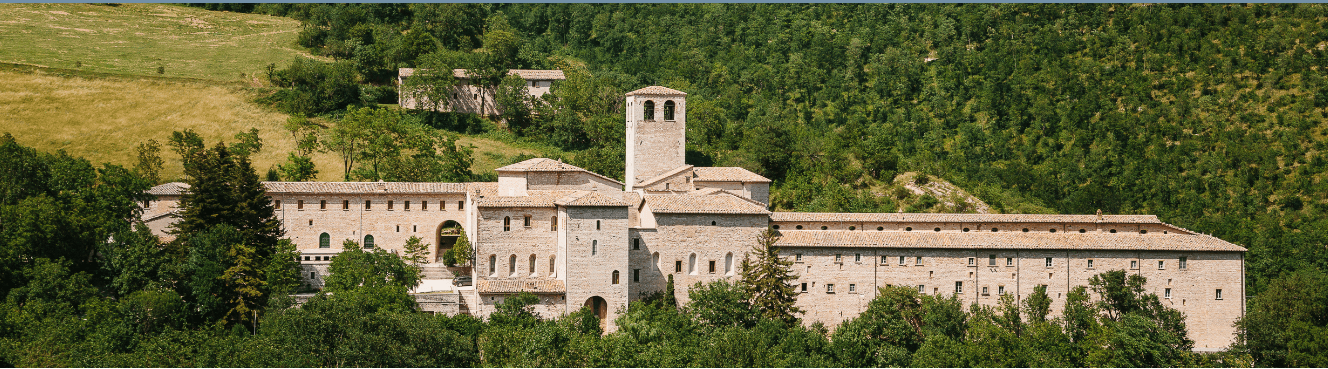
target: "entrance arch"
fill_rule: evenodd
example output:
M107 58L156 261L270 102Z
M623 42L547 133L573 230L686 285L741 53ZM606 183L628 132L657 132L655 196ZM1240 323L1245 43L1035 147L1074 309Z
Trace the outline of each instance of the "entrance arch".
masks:
M436 237L435 262L443 262L442 254L454 247L464 230L458 222L452 220L448 220L440 224L436 230Z
M607 325L607 309L608 309L606 300L599 296L592 296L586 300L583 306L589 307L591 311L599 320L601 329L604 329Z

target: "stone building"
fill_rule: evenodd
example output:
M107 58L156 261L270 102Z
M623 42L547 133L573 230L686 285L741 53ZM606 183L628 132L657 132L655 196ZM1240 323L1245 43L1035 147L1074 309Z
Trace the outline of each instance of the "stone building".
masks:
M739 264L764 229L778 230L780 254L792 260L804 321L836 325L861 313L883 285L907 286L927 295L956 295L965 303L995 304L1003 293L1026 298L1036 286L1045 285L1058 315L1068 290L1107 270L1123 270L1148 278L1147 290L1186 314L1190 335L1200 350L1222 349L1234 342L1233 322L1244 313L1244 247L1164 223L1152 215L889 214L771 212L768 208L770 180L740 167L701 168L684 163L686 93L654 85L626 94L627 184L556 160L537 158L499 168L497 183L265 183L289 238L299 246L307 282L318 287L345 239L398 253L408 237L418 236L431 244L430 261L466 236L473 244L473 263L467 267L446 269L436 262L425 266L426 282L415 292L449 294L454 297L425 299L436 311L487 316L504 299L524 291L540 297L535 311L550 319L589 306L613 332L613 321L628 302L664 288L671 274L680 303L689 302L687 288L697 283L737 278ZM156 229L165 227L169 204L188 188L169 184L152 189L160 199L145 216ZM452 274L471 277L473 284L453 283Z
M406 81L416 74L417 70L413 68L400 68L397 79L399 107L407 109L431 109L442 112L452 112L488 115L492 116L501 114L496 105L493 89L473 83L474 75L466 69L454 69L452 72L458 83L450 89L450 97L447 101L435 103L424 97L414 93L406 87ZM567 79L561 70L526 70L514 69L508 71L508 75L515 75L525 79L527 93L534 97L539 97L548 93L554 81Z

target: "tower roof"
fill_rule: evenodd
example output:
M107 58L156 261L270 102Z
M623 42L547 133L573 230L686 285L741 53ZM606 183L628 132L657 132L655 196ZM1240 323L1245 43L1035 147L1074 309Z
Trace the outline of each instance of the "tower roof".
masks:
M681 91L661 86L650 86L626 93L626 96L643 95L677 95L686 96L686 93Z

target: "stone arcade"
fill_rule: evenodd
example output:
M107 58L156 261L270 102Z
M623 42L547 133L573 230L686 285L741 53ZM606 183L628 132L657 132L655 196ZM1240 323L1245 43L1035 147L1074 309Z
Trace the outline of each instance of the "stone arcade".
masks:
M550 319L589 305L603 319L609 332L616 329L613 320L631 299L665 288L667 275L673 275L680 303L687 303L687 288L695 283L736 277L738 263L765 228L779 230L781 254L792 260L805 321L836 325L861 313L882 285L904 285L926 294L957 294L964 303L996 304L1002 293L1024 299L1039 285L1046 285L1057 315L1067 292L1097 273L1120 269L1148 278L1147 290L1186 314L1189 331L1199 351L1229 347L1235 336L1234 321L1244 314L1244 247L1168 224L1151 215L1055 215L810 213L770 212L767 206L770 180L740 167L695 167L684 164L686 93L653 85L626 94L627 184L556 160L537 158L498 168L498 183L265 183L287 234L299 247L306 280L320 287L331 259L346 239L397 252L411 235L431 243L430 260L435 260L464 232L474 249L473 267L447 268L437 263L425 265L426 282L415 292L426 310L487 316L502 299L523 291L538 295L537 313ZM157 196L143 216L159 234L174 220L175 205L188 186L168 183L149 191ZM471 275L474 285L453 287L452 274Z

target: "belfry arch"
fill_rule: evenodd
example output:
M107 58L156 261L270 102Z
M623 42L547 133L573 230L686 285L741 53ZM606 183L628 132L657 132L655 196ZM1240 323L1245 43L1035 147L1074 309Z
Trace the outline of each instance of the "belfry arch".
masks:
M444 252L454 247L457 242L464 231L463 227L457 221L449 220L440 224L436 230L436 239L434 244L437 245L434 251L435 262L442 262L442 256Z

